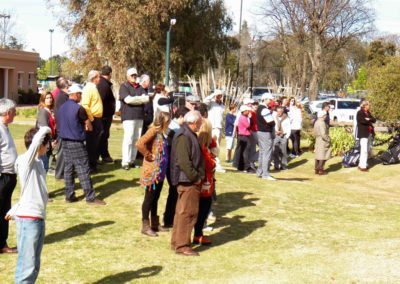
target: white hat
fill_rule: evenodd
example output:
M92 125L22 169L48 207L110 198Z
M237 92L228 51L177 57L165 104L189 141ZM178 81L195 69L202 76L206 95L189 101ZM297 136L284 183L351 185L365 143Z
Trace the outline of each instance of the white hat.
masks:
M317 117L320 118L324 117L323 116L327 115L327 113L325 111L321 110L317 113Z
M82 93L82 88L77 84L73 84L73 85L69 87L67 92L69 95L75 93Z
M221 95L223 95L224 92L223 91L219 89L215 89L214 91L214 95L216 96Z
M264 100L270 99L274 99L273 95L269 93L264 93L261 97L262 102Z
M200 98L198 96L190 95L191 96L187 96L186 99L187 102L200 102Z
M170 111L169 106L167 105L159 105L158 108L159 111L169 113Z
M240 108L240 112L249 111L253 110L250 108L252 107L250 107L246 105L242 105Z
M136 69L137 68L129 68L127 71L127 76L130 76L135 74L136 76L138 73Z
M250 98L244 98L243 103L243 104L247 105L248 104L253 104L254 102L254 100Z

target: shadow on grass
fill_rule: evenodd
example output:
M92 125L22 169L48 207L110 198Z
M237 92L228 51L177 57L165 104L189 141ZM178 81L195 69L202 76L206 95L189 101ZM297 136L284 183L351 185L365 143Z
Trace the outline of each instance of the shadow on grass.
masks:
M115 223L114 221L101 221L103 222L93 223L85 223L73 226L63 231L53 233L45 237L45 239L44 243L46 244L50 244L61 241L65 239L68 239L86 234L89 231L96 228L111 225Z
M301 182L310 180L310 178L276 178L276 180L281 181L297 181Z
M218 222L218 227L225 227L221 231L211 236L212 242L212 246L209 247L205 246L201 246L195 249L196 251L200 252L208 249L214 247L218 246L223 245L230 242L239 240L244 238L248 236L258 229L265 226L268 221L266 220L243 221L241 220L244 216L237 215L231 218L222 217Z
M308 162L308 159L304 158L304 159L293 162L289 162L288 167L290 169L295 168L304 164Z
M334 172L339 170L343 168L342 163L342 161L340 161L334 164L329 165L329 167L327 169L328 172Z
M244 198L248 195L252 195L254 193L248 192L224 192L226 193L218 194L218 201L219 205L215 207L216 214L219 216L223 216L230 212L234 211L240 208L252 206L253 206L257 205L252 201L256 201L260 199L258 198L252 198L246 199Z
M154 276L161 272L162 268L162 266L158 266L154 265L156 266L145 267L135 271L127 271L116 274L115 275L107 276L93 283L96 284L117 283L126 283L139 278L146 278Z
M135 187L139 185L137 183L139 179L128 180L124 180L118 179L119 180L114 180L108 183L102 185L94 189L97 193L98 192L97 198L102 200L122 190L126 189L130 187Z

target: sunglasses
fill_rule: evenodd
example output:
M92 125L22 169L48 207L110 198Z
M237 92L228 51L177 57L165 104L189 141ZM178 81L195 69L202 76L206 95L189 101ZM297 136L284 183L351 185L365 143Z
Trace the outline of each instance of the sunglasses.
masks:
M132 74L132 75L129 76L132 77L133 77L137 78L137 75L136 74Z

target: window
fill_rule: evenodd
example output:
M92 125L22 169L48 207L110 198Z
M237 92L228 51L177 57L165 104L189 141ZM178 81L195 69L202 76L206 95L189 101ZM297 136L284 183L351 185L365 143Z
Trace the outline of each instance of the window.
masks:
M338 101L338 109L357 109L358 105L359 107L359 102L357 101Z
M23 74L24 73L20 72L16 75L18 75L17 80L17 85L19 89L22 89L23 87Z
M29 73L28 76L28 86L31 90L33 88L33 84L35 77L34 73Z

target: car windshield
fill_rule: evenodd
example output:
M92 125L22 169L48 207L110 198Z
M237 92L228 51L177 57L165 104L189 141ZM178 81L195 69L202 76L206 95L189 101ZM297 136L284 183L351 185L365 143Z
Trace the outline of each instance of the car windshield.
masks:
M338 109L357 109L358 105L359 107L359 102L357 101L338 101Z
M253 89L253 96L257 96L256 97L260 96L265 93L271 93L269 89Z

